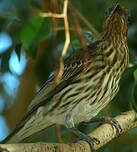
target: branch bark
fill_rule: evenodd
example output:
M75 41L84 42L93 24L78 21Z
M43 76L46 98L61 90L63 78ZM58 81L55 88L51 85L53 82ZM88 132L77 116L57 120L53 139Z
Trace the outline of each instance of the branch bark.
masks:
M69 151L78 152L92 152L88 143L84 141L80 141L77 143L70 143L66 144L62 143L42 143L44 142L37 143L28 143L10 144L0 144L0 152L71 152ZM100 140L100 144L96 144L95 142L95 147L96 151L98 149L113 139L117 137L116 129L109 124L103 124L96 129L88 135L99 139ZM137 121L135 121L136 117L136 112L133 110L121 114L121 115L116 116L115 119L118 121L121 126L122 130L121 134L133 128L137 127Z

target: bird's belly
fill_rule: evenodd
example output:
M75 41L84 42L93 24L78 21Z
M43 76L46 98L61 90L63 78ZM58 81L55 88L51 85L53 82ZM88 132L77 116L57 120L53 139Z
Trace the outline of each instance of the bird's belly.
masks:
M78 124L83 121L88 121L92 118L96 116L100 111L101 110L111 101L116 94L117 90L116 92L112 92L111 94L104 96L101 100L95 99L92 103L92 101L90 102L86 101L86 100L80 103L72 110L71 115L73 119L74 123L74 124Z
M65 122L65 116L68 114L70 114L73 120L74 124L75 124L79 123L83 121L87 121L96 116L100 110L106 106L113 98L116 94L118 90L118 80L116 84L115 79L115 77L114 77L108 73L104 78L104 80L101 85L98 81L98 78L93 84L93 78L91 81L85 82L84 81L76 85L77 84L67 86L67 87L60 92L61 93L56 96L54 96L55 103L59 102L58 103L57 105L54 109L52 114L51 112L51 115L55 115L56 114L57 116L53 121L60 124L64 124ZM110 78L111 76L111 80Z
M97 85L96 83L94 87L93 84L90 90L89 88L89 93L84 91L85 90L81 91L81 98L82 100L72 109L71 114L71 115L73 119L74 123L79 123L83 121L87 121L96 116L100 110L104 108L114 97L117 93L119 88L118 86L119 82L119 79L116 83L115 78L116 77L106 76L106 80L107 79L110 81L106 81L104 77L104 84L102 85ZM109 77L113 78L109 80Z

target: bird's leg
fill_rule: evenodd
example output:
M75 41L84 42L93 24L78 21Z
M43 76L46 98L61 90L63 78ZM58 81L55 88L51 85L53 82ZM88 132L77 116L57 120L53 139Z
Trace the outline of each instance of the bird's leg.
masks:
M122 131L122 129L118 121L110 117L102 117L100 118L91 118L88 122L84 122L82 123L87 124L95 122L108 123L114 127L115 127L118 135L120 135L120 134Z
M75 128L70 114L67 114L66 117L65 121L66 127L72 131L77 137L78 135L78 138L73 142L76 142L80 140L84 140L84 141L88 142L91 148L92 152L95 152L94 145L94 143L99 144L100 142L97 138L91 137L83 133L76 128Z

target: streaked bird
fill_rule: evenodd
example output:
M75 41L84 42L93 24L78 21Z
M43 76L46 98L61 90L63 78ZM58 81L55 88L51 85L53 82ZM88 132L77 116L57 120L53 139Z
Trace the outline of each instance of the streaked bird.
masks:
M24 142L33 135L34 135L44 130L50 126L56 124L62 124L73 131L77 136L84 140L91 142L96 139L90 138L86 135L79 131L74 127L78 124L84 121L85 122L92 121L102 108L103 108L114 98L117 93L119 89L119 82L122 75L128 64L128 57L129 59L127 41L128 22L128 18L130 15L127 9L120 6L121 5L117 5L109 8L104 22L103 27L102 33L99 39L95 42L87 46L86 52L82 48L78 50L73 52L68 58L64 60L64 72L60 81L56 86L55 76L52 76L40 90L37 94L28 108L26 113L19 123L15 129L2 143L13 143ZM87 53L87 57L85 60L85 53Z

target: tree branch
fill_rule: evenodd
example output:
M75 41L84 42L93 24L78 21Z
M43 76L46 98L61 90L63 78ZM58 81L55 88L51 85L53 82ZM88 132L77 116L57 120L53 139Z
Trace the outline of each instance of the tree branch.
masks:
M61 143L42 143L44 142L38 143L28 143L10 144L0 144L0 152L54 152L71 152L69 151L78 152L91 152L91 150L88 143L84 141L80 141L77 143L71 143L67 144ZM88 135L97 138L100 140L100 144L96 144L95 142L95 147L96 151L98 149L110 141L114 138L117 137L116 129L112 126L109 124L103 124L97 128L92 132ZM122 130L121 134L133 128L137 127L137 121L135 121L136 116L136 112L133 110L131 111L130 111L123 113L115 118L119 123L121 126Z

